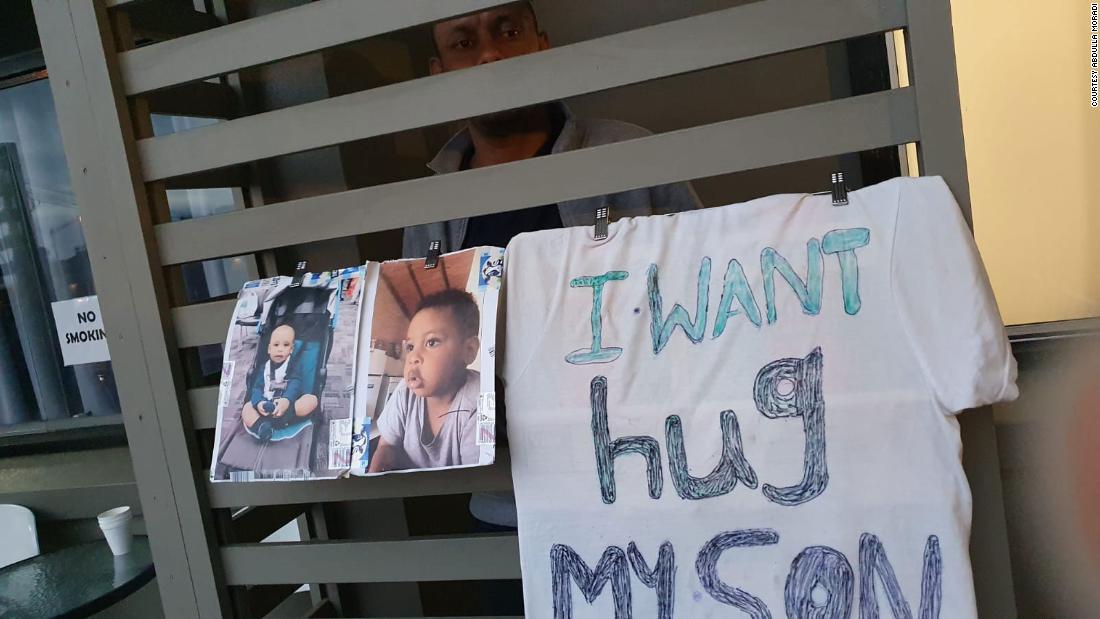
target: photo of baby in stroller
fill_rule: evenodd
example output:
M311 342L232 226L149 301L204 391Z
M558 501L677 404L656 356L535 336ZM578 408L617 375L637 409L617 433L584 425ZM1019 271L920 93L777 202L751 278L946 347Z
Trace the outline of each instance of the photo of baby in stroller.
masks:
M224 360L212 480L286 479L336 477L347 468L350 455L350 429L356 341L362 291L362 268L304 275L298 281L286 276L251 282L241 291L227 341Z

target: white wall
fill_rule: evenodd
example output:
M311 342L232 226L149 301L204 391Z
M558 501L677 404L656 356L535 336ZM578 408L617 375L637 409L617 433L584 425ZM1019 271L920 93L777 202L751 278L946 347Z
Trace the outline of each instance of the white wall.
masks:
M1096 241L1100 236L1100 108L1089 107L1088 1L1080 0L1005 3L993 0L954 0L952 7L965 140L976 237L1007 324L1016 324L1100 316L1100 269Z

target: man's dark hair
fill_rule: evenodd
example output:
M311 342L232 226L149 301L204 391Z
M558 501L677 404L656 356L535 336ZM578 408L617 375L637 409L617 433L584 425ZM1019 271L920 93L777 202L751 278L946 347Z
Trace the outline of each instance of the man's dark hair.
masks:
M415 313L426 309L439 308L449 309L455 320L461 334L465 337L475 337L479 334L480 322L480 315L476 300L468 291L457 289L447 289L423 298L420 302Z
M540 32L538 22L538 17L531 0L520 0L515 4L523 4L527 9L531 16L536 32ZM428 29L429 38L432 45L433 53L436 58L442 56L434 32L434 24L431 24Z

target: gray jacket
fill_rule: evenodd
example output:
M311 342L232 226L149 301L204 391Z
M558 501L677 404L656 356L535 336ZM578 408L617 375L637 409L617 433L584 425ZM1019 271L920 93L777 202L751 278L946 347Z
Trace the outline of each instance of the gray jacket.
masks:
M698 198L689 183L674 183L610 194L560 202L558 208L564 226L593 225L595 209L605 204L610 205L612 219L683 211L699 208ZM551 154L564 152L647 136L652 133L642 127L621 121L597 119L593 120L579 119L572 115L564 104L558 103L565 116L565 123L551 150ZM443 253L460 249L465 236L468 218L453 220L409 227L404 230L403 253L406 258L425 256L430 240L441 240ZM459 171L464 154L472 143L468 129L464 128L450 140L427 166L437 174Z

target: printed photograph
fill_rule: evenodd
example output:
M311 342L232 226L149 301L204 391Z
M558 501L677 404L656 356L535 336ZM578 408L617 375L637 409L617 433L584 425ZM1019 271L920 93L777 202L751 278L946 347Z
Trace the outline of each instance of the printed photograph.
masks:
M211 479L217 481L336 478L351 467L351 439L359 325L364 284L363 266L336 271L304 274L299 281L287 276L248 282L239 294L225 345Z
M352 474L367 475L390 472L486 465L495 460L495 406L494 387L496 315L500 278L503 268L503 249L482 247L441 255L435 268L425 268L425 259L390 261L377 266L378 273L367 296L374 309L369 318L365 317L361 337L355 431L353 437Z

